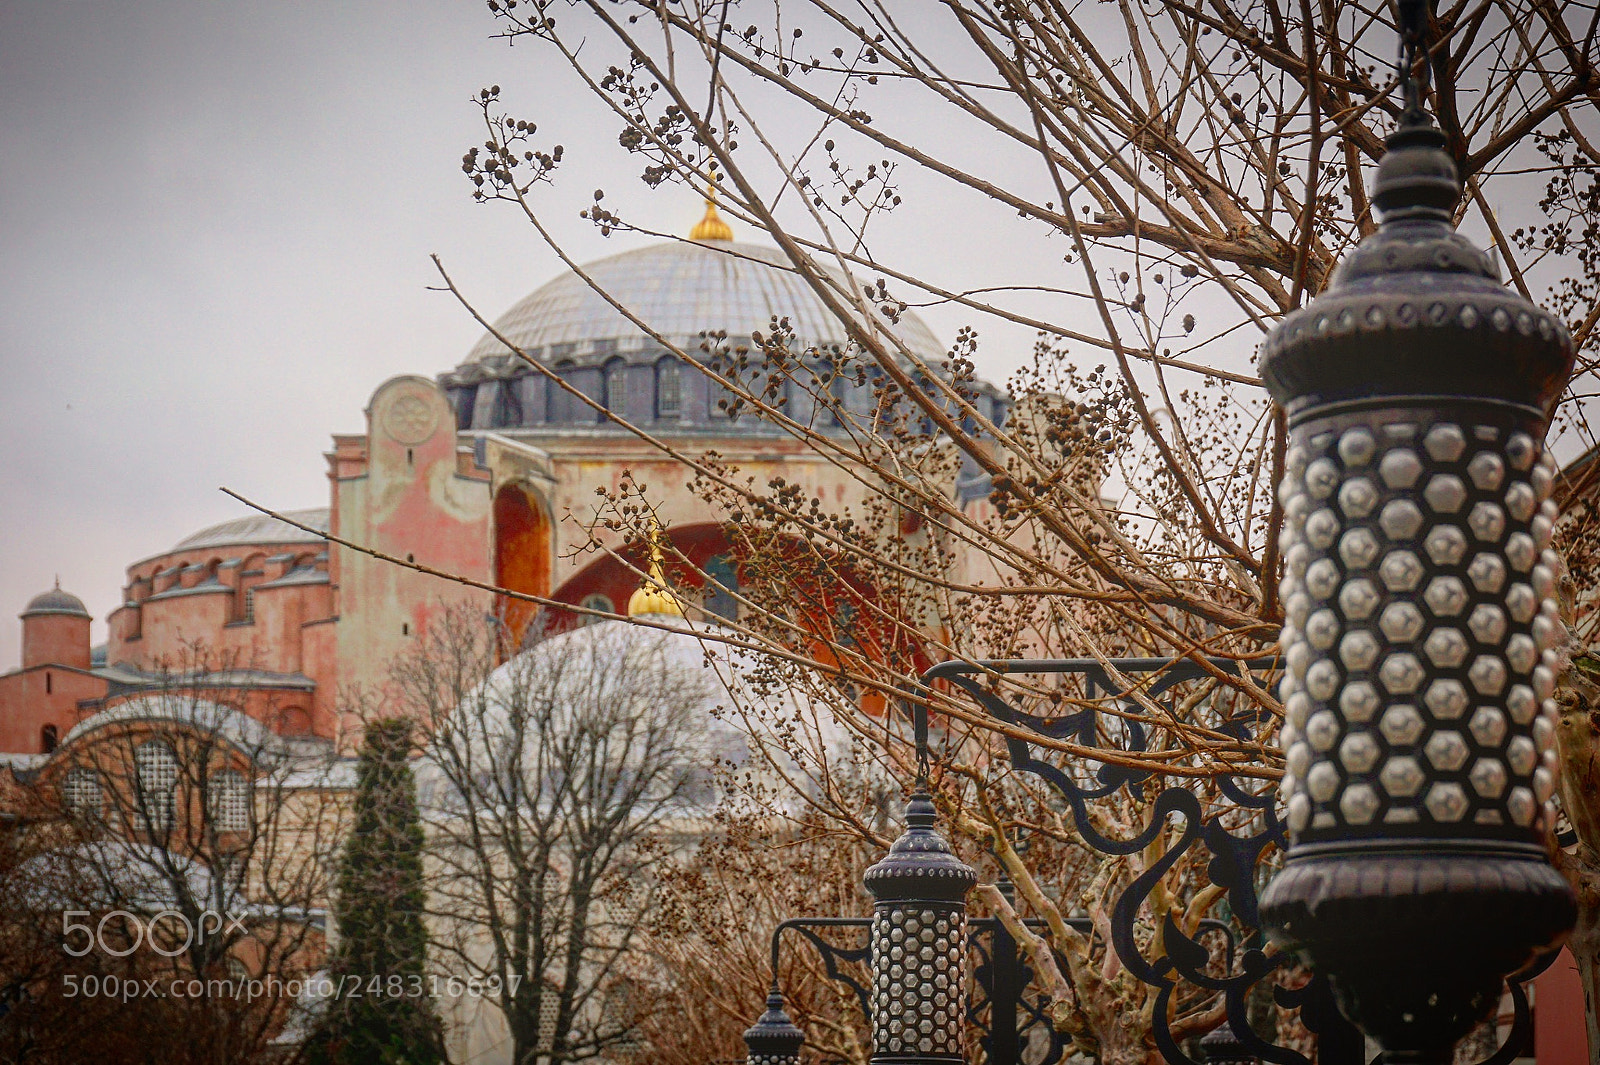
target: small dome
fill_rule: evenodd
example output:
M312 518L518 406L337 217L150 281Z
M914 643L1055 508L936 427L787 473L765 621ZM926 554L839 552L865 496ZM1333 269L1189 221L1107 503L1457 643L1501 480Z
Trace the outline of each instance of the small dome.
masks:
M34 597L20 616L25 617L44 614L67 615L92 618L81 599L60 589L59 584L56 587Z
M258 544L302 543L323 543L324 538L273 517L257 513L234 519L205 528L178 542L171 550L180 551L200 548ZM329 511L327 507L283 512L285 517L325 533L329 526Z

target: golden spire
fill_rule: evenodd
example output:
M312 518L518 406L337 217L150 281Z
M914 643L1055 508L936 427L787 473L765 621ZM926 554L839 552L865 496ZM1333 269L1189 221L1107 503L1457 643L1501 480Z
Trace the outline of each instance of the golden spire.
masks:
M628 617L655 615L683 616L683 612L676 598L670 590L663 572L659 525L652 519L649 537L650 555L648 574L630 597L627 606ZM718 222L725 230L726 225Z
M718 214L715 198L715 174L707 187L705 200L706 214L690 231L690 239L697 241L733 241L733 233L730 227Z

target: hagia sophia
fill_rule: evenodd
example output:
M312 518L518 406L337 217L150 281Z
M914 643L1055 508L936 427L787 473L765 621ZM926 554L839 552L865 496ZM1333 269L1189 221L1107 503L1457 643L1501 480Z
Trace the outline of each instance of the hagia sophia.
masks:
M638 583L637 573L611 555L582 552L596 487L614 488L626 470L650 485L673 548L728 589L738 587L720 527L688 487L685 468L535 372L495 337L501 335L593 401L669 443L716 453L758 479L777 473L831 500L848 501L862 490L834 464L759 418L733 418L720 388L682 363L615 309L577 273L568 271L515 304L453 369L435 377L401 374L378 385L366 407L364 432L334 435L327 457L328 506L280 512L287 521L252 512L187 536L128 564L121 605L108 616L108 641L91 648L91 618L80 599L59 587L44 591L23 608L22 665L0 677L0 753L17 773L37 773L67 733L118 703L183 676L185 684L230 693L247 712L279 735L337 741L342 736L338 693L353 686L381 686L389 665L449 602L468 599L519 637L535 608L373 558L322 539L322 531L390 555L508 589L608 612L620 610ZM688 240L667 240L599 260L583 269L600 286L682 351L697 352L707 335L746 336L786 317L801 345L824 350L847 345L846 331L773 247L738 242L710 203ZM913 312L893 327L910 350L937 365L945 349ZM951 488L966 506L986 506L988 480L969 467ZM980 399L1003 421L1007 401L999 389L980 384ZM803 420L810 398L797 389L787 410ZM703 607L713 615L729 608L711 596Z

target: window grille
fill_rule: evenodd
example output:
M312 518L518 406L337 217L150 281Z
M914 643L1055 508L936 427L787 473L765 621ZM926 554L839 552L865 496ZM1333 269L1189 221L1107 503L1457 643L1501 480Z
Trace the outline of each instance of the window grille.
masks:
M98 817L102 810L103 799L98 775L94 769L80 767L69 770L64 776L61 789L64 804L68 812L75 816L92 819Z
M657 368L656 413L659 418L677 418L681 410L681 385L680 368L677 362L669 358L658 362Z
M161 832L169 831L173 823L178 766L176 758L170 746L160 741L152 741L140 745L135 752L138 792L136 797L141 813L151 830Z
M243 774L233 770L222 770L215 774L211 781L211 816L214 827L221 831L244 831L249 828L250 812L250 797L248 785Z

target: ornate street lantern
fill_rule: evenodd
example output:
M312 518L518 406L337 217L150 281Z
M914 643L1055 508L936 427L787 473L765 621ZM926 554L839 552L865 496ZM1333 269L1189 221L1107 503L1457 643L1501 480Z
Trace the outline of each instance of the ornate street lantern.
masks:
M1261 372L1290 427L1287 474L1279 490L1285 517L1285 728L1288 858L1261 904L1265 925L1327 977L1345 1014L1386 1048L1388 1062L1449 1063L1454 1044L1499 1002L1504 977L1562 938L1574 922L1575 900L1546 857L1556 770L1553 692L1562 628L1552 596L1559 564L1549 547L1556 509L1548 499L1556 469L1543 447L1549 419L1574 365L1571 341L1561 321L1502 286L1492 261L1451 226L1463 189L1443 135L1422 112L1420 88L1407 78L1407 108L1380 164L1372 198L1382 224L1339 268L1323 295L1282 321L1265 342ZM1407 75L1420 40L1420 4L1402 4Z
M870 934L870 961L873 1065L942 1065L963 1060L962 1046L966 1007L967 923L965 897L976 882L976 872L954 855L946 841L933 830L937 813L921 779L906 809L907 830L892 846L887 855L864 873L864 884L876 899ZM919 747L924 726L919 722Z
M769 992L765 1011L751 1028L747 1029L743 1037L748 1050L747 1065L799 1065L800 1050L805 1038L803 1031L794 1024L784 1009L784 999L775 985Z
M1207 1065L1259 1065L1260 1060L1233 1032L1229 1023L1226 1020L1200 1040L1200 1048L1203 1053L1203 1058Z

